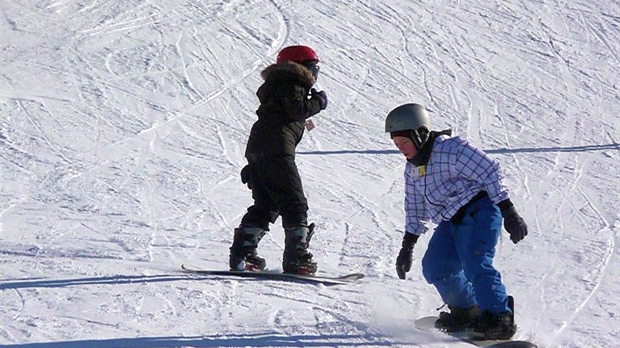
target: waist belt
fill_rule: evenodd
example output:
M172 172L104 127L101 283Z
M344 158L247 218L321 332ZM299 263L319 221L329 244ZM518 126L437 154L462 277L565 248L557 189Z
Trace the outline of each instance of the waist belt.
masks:
M469 206L483 198L488 197L488 193L485 191L480 191L479 193L475 195L472 199L458 210L453 216L450 220L452 223L459 224L462 222L464 216L466 211Z

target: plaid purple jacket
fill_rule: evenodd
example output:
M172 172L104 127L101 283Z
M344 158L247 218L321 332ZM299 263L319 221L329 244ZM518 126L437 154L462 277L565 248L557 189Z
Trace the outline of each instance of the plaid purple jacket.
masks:
M438 224L443 221L448 221L460 208L466 204L480 191L487 191L490 198L496 204L509 198L508 191L503 182L504 176L498 163L460 137L450 137L443 135L436 138L430 158L427 165L418 167L407 161L405 171L405 200L406 222L405 230L409 233L419 235L426 232L430 221Z

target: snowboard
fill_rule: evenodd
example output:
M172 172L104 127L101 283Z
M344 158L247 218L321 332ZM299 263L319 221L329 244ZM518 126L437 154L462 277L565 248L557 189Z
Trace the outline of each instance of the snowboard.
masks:
M340 285L351 284L360 279L364 278L364 274L360 273L353 273L339 276L304 275L283 273L275 271L237 271L221 270L203 269L190 265L184 264L180 266L183 271L199 275L224 276L244 277L249 278L263 279L287 281L293 281L315 283L326 285Z
M474 346L490 348L537 348L537 345L528 341L520 340L477 340L472 338L465 332L447 332L441 331L435 328L435 322L438 318L438 316L428 316L415 320L415 326L419 329L425 331L435 331L452 337L459 340L470 344Z

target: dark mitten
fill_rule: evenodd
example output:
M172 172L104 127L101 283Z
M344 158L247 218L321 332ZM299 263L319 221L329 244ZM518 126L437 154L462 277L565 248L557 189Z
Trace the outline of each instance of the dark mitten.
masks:
M252 187L252 184L250 174L250 166L249 164L242 168L242 169L240 174L242 183L246 184L247 186L251 191Z
M528 232L526 223L522 218L517 212L510 200L507 200L499 203L500 208L502 216L504 219L504 227L509 234L510 234L510 238L513 243L516 244L527 236Z
M405 232L402 243L402 246L396 261L396 269L399 279L405 279L406 272L410 271L412 264L412 255L414 246L417 241L419 236L409 233Z
M328 101L326 93L323 91L318 91L312 87L311 92L311 99L317 100L319 103L320 109L322 110L326 109L327 105L328 105Z

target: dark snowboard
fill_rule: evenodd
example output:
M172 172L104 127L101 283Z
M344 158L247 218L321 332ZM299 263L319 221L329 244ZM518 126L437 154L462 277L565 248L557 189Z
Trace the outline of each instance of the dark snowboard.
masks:
M315 275L306 275L290 274L272 271L240 271L218 270L209 270L183 264L181 267L184 271L195 274L203 275L224 276L229 276L276 280L289 281L296 281L316 283L327 285L336 285L351 284L360 279L364 278L364 274L360 273L354 273L335 277Z
M472 339L466 332L461 332L449 333L437 330L435 327L435 321L439 318L436 316L428 316L415 320L415 326L419 329L425 331L436 331L455 338L459 340L479 347L494 348L535 348L539 347L535 344L527 341L519 340L478 340Z

